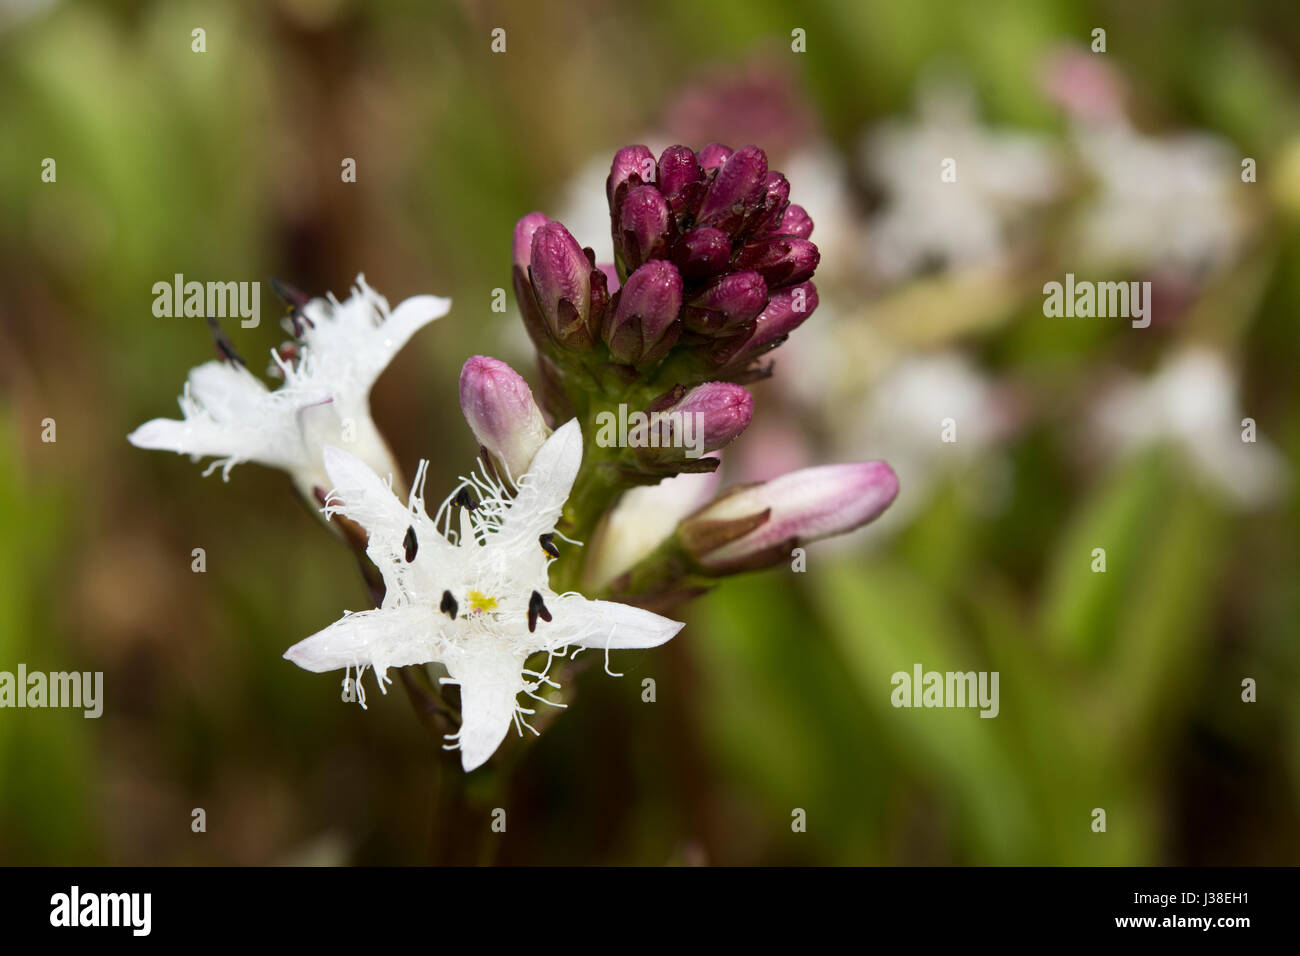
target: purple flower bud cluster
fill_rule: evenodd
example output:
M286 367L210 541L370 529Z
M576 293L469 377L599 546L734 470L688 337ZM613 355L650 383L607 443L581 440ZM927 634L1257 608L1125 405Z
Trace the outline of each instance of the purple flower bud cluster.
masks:
M622 296L639 296L649 281L672 292L659 297L659 306L642 338L627 332L627 320L606 325L604 339L616 361L638 364L657 359L676 343L701 348L714 368L739 368L778 343L809 315L818 301L811 281L820 257L810 237L813 224L804 209L789 202L790 184L782 174L768 169L766 153L752 145L735 151L714 142L697 153L682 145L668 147L656 161L646 146L627 146L615 155L606 187L618 275L627 281L614 300L616 313ZM680 310L669 320L667 310L680 296Z
M682 145L668 147L657 160L645 146L627 146L616 153L606 185L619 286L611 295L612 278L562 225L534 212L518 221L514 241L514 285L526 326L540 350L587 352L603 342L614 364L639 367L659 362L678 346L694 350L711 376L725 378L743 371L757 356L779 344L818 304L812 277L820 256L810 237L813 222L802 208L789 202L790 184L782 174L768 169L765 152L752 145L735 151L714 142L697 153Z

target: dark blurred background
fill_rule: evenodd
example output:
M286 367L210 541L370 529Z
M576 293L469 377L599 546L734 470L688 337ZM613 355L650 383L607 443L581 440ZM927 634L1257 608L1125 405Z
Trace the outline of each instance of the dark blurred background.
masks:
M1300 308L1300 7L1292 3L854 2L416 3L310 0L234 3L0 1L0 669L104 671L105 712L0 710L0 862L11 864L558 863L1293 864L1300 860L1300 556L1294 470L1300 435L1295 316ZM133 449L124 436L145 419L172 414L186 371L213 353L202 320L154 317L152 284L172 278L263 281L262 326L226 329L253 369L282 338L268 276L344 296L358 271L393 303L424 291L453 297L453 313L414 338L374 389L373 411L408 474L426 456L437 501L476 452L456 405L456 374L471 353L498 355L534 377L515 315L492 312L493 289L508 288L512 224L539 208L598 245L604 169L621 144L713 141L767 148L819 225L821 309L778 356L775 379L758 386L759 416L726 465L737 479L816 461L886 457L904 488L892 523L810 551L808 571L738 578L681 611L689 626L665 648L616 655L617 681L591 668L567 688L579 701L536 741L516 741L469 779L420 725L400 689L360 710L340 703L338 683L283 662L284 649L367 600L352 559L294 499L285 475L245 464L224 484L180 456ZM966 104L962 224L995 223L1001 240L934 252L960 230L951 205L928 210L891 171L920 120ZM1040 285L1108 259L1102 278L1155 280L1158 319L1142 332L1117 319L1046 319ZM1000 671L1001 715L893 709L888 675L919 662L927 669ZM966 412L957 457L935 447L942 402L915 427L907 416L941 393ZM1221 191L1198 180L1200 154L1172 139L1192 130L1215 141L1229 160ZM1151 212L1107 211L1106 189L1137 168L1132 203L1171 191ZM910 266L880 256L930 228ZM1243 415L1258 422L1260 444L1235 442ZM508 809L507 833L488 835L492 807ZM1257 160L1258 182L1239 181L1240 157ZM1030 194L1035 164L1051 164L1041 194ZM1092 548L1107 548L1107 573L1091 572ZM192 548L206 549L207 573L191 572ZM57 160L57 182L41 182L43 158ZM343 158L356 159L357 182L340 181ZM794 808L807 810L807 833L791 832ZM1096 27L1106 29L1106 53L1088 50ZM1257 680L1258 702L1242 703L1245 677ZM643 678L656 678L657 701L642 703ZM1107 833L1091 830L1096 807L1107 809ZM191 810L202 807L208 830L191 832ZM57 442L41 442L44 418L57 422Z

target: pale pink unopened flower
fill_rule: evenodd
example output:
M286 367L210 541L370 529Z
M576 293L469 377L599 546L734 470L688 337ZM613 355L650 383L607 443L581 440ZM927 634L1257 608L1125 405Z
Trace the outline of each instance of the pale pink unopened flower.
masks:
M892 469L882 461L817 466L796 471L764 483L744 487L723 496L685 520L678 530L684 544L705 569L722 572L770 563L796 545L851 531L877 518L892 502L898 493L898 480Z
M550 221L543 213L535 211L521 218L516 224L514 234L512 246L512 256L514 265L522 269L526 273L531 263L532 245L533 234L542 226Z
M526 381L505 362L486 356L472 356L463 367L459 384L460 404L466 420L479 443L498 463L504 465L513 480L527 472L534 456L550 433Z

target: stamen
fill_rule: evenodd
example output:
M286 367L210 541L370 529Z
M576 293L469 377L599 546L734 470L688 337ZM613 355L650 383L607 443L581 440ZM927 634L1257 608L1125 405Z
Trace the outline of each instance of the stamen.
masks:
M273 291L286 305L300 307L305 306L310 300L306 294L292 285L276 277L271 277L270 281Z
M540 593L534 589L530 597L528 608L529 633L535 632L538 617L547 622L552 622L552 615L546 607Z
M539 536L539 543L543 551L552 558L558 558L560 554L558 547L553 543L554 533L546 533Z
M411 563L415 559L418 549L418 543L414 527L409 525L403 540L406 562Z
M479 501L469 487L463 485L457 493L454 499L454 503L458 506L467 508L472 511L478 507Z
M456 620L458 609L458 605L456 601L449 590L444 590L441 601L440 607L440 611L449 615L452 620Z
M246 363L237 352L221 328L215 317L207 316L207 322L219 355L226 361L240 367L246 367Z
M295 287L275 277L271 277L271 284L274 292L288 307L288 317L292 325L292 334L296 337L301 338L303 329L303 323L314 329L314 324L306 315L303 309L310 301L310 297Z

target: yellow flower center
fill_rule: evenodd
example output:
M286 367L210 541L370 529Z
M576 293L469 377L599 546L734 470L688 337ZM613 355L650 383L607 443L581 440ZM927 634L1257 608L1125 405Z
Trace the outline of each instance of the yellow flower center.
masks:
M470 590L467 595L467 599L471 607L474 612L483 612L495 610L498 606L497 601L494 597L488 596L477 590Z

